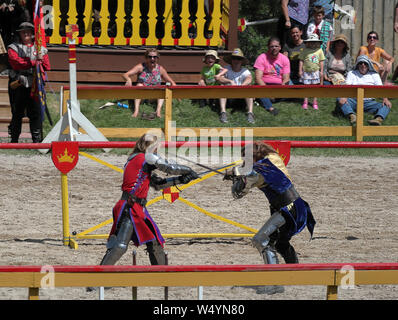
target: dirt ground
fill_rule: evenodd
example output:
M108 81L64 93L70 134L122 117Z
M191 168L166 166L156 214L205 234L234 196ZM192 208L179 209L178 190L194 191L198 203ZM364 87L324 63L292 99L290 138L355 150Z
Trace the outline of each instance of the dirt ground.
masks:
M291 239L301 263L398 262L398 256L398 162L396 158L345 158L292 156L288 168L297 189L303 198L310 204L317 223L312 242L307 228ZM60 173L54 166L49 155L25 156L13 156L0 154L0 210L2 217L0 228L0 265L97 265L105 252L105 240L80 240L78 251L62 245L62 218ZM117 172L81 156L75 169L68 174L69 190L70 230L79 233L110 218L113 205L120 197L121 173ZM268 202L260 190L254 190L243 199L233 201L230 191L230 182L223 182L219 175L184 190L182 196L211 212L256 229L260 228L269 215ZM169 255L169 265L184 265L261 264L262 260L257 251L252 247L248 238L211 239L176 239L166 239L165 247ZM246 231L209 217L178 201L172 204L164 200L151 205L148 209L163 234L200 232L207 233L246 233ZM326 296L326 286L285 286L284 293L258 294L254 288L234 287L204 287L203 299L245 300L304 299L324 300ZM398 299L398 286L366 285L350 289L339 289L339 299ZM40 299L98 299L98 292L87 293L84 288L57 288L40 290ZM170 287L169 299L198 299L197 288L184 288ZM0 299L27 299L27 288L0 288ZM164 299L164 288L138 288L138 299ZM105 299L131 299L131 288L113 288L105 291ZM126 156L101 154L99 158L122 169ZM149 260L142 246L137 251L138 265L149 265ZM131 251L135 247L131 245L118 264L129 265L132 261ZM96 233L107 234L111 228L109 224ZM152 190L149 199L161 194Z

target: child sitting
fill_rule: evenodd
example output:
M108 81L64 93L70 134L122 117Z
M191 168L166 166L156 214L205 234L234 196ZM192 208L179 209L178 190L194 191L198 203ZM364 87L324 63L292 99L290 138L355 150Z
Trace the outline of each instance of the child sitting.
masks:
M217 51L213 50L208 50L205 54L203 61L205 64L201 71L201 78L199 82L199 86L211 86L215 85L226 84L230 82L223 77L229 71L225 68L224 68L218 63L220 59L217 53ZM200 102L200 107L204 107L205 100L201 99Z

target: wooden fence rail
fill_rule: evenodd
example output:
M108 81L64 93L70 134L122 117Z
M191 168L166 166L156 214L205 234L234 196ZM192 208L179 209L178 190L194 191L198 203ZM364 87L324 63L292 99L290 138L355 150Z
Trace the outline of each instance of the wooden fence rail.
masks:
M298 285L303 286L312 285L327 286L326 299L337 299L339 286L372 285L398 285L398 263L340 263L338 264L291 264L269 265L222 265L138 266L0 266L0 287L28 287L28 298L32 300L39 300L40 288L57 287L147 287L177 287L218 286L251 286L274 285Z
M366 126L362 123L364 118L363 105L364 98L398 98L398 89L394 86L202 86L175 86L135 87L114 86L110 87L102 86L78 86L77 91L77 99L84 99L165 99L165 114L163 130L166 141L171 141L174 136L181 136L186 137L190 135L200 136L204 131L208 136L219 135L220 131L229 132L231 137L234 136L234 130L240 130L241 136L245 136L245 129L252 130L253 137L355 137L356 141L363 141L364 136L398 136L398 126ZM258 98L264 97L275 98L301 98L314 96L321 98L332 98L347 97L356 98L358 101L356 126L344 126L334 127L324 126L290 127L236 127L204 128L196 127L192 128L174 127L172 113L172 99L193 99L216 98L243 98L247 97ZM98 128L106 138L113 138L138 137L152 128ZM67 111L66 102L69 98L69 90L67 86L64 91L64 100L63 112Z

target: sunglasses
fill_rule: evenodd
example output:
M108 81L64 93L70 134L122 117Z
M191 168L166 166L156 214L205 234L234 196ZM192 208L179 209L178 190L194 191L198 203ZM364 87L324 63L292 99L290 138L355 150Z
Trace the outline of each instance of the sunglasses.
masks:
M148 59L157 59L160 57L156 56L147 56Z
M366 39L371 40L373 39L378 40L378 37L376 36L370 36Z
M369 65L365 62L359 62L358 65L364 65L368 66Z
M243 58L234 56L232 56L231 59L234 60L243 60Z

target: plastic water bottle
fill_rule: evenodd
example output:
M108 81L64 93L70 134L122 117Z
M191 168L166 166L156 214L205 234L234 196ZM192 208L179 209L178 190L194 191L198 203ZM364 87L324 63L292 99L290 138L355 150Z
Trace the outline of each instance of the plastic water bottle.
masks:
M120 102L117 102L117 106L120 107L128 109L130 107L126 104L124 104Z

